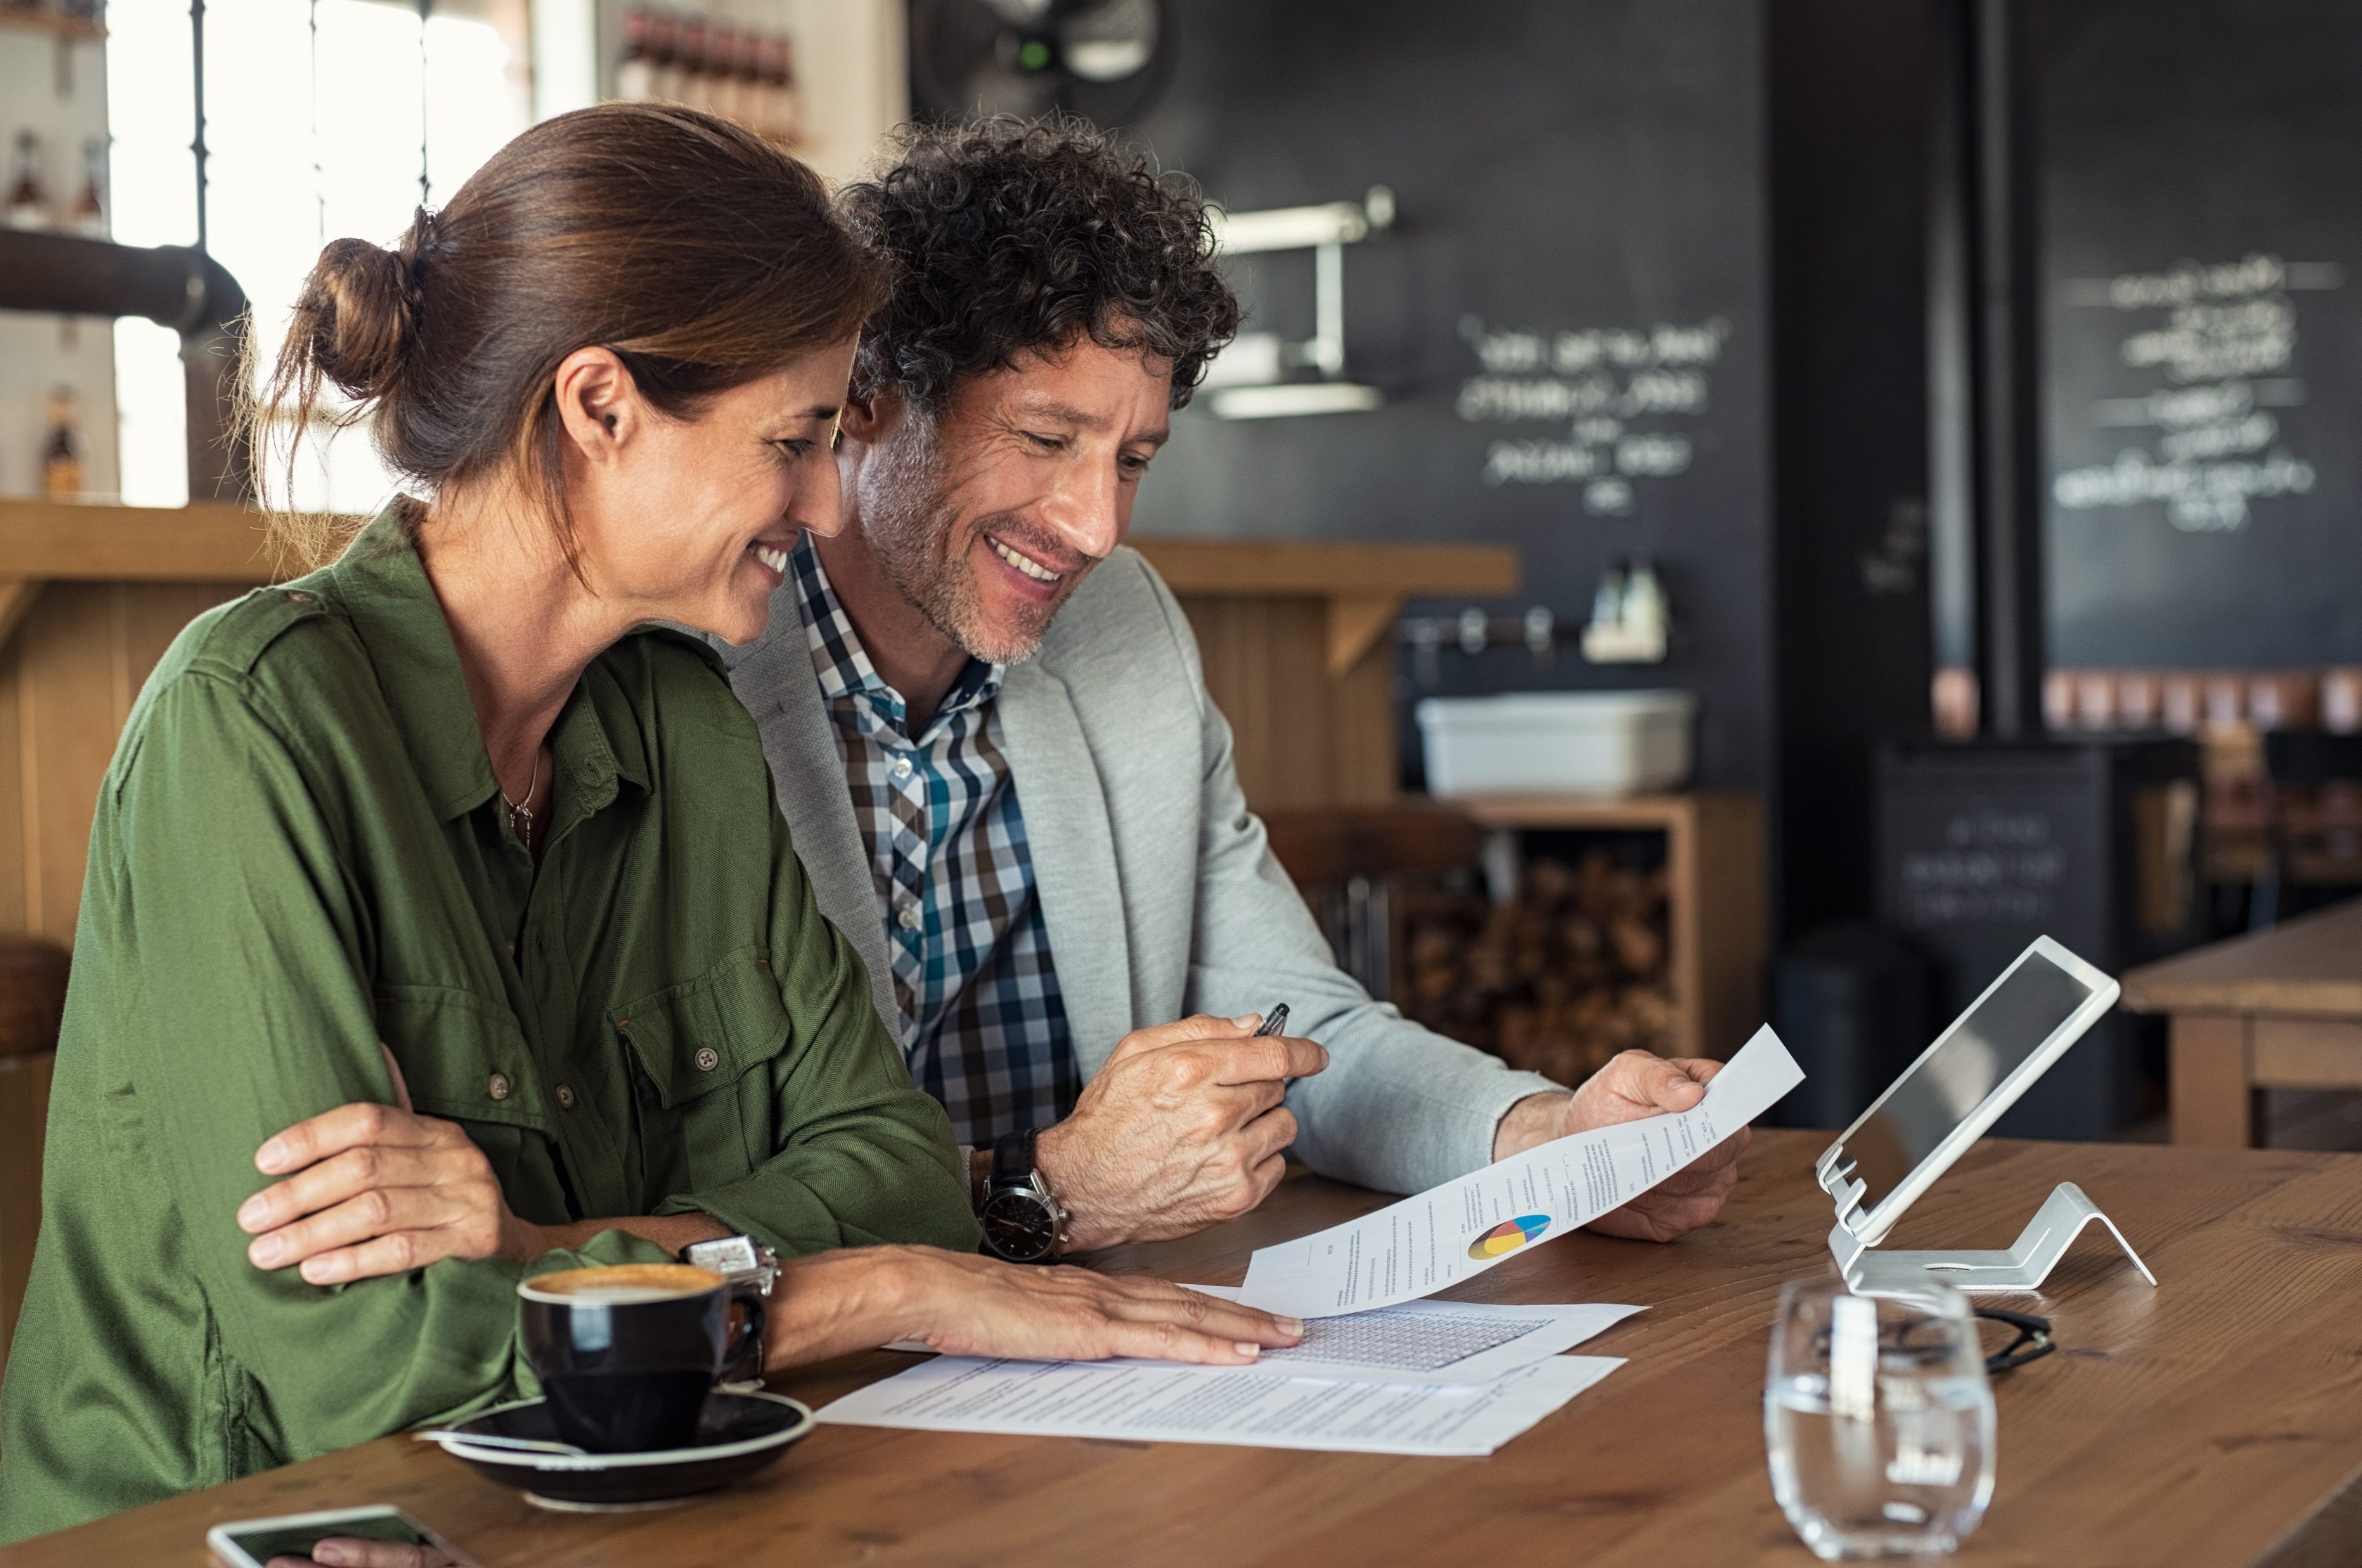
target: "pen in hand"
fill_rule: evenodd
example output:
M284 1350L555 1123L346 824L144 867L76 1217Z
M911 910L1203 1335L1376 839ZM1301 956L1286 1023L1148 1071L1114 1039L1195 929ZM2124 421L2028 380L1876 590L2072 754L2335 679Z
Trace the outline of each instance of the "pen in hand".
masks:
M1256 1038L1278 1035L1284 1030L1289 1012L1288 1005L1283 1002L1273 1007L1261 1026L1256 1030L1252 1037ZM1297 1081L1296 1077L1290 1077L1282 1079L1284 1088Z

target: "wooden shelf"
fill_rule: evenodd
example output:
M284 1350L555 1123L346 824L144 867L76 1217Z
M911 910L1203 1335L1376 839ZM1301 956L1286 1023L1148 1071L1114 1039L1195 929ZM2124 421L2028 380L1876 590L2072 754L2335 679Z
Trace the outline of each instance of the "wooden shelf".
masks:
M70 17L44 9L23 9L9 5L6 0L0 0L0 30L13 30L47 36L69 42L103 41L106 36L105 26L94 20Z
M1501 831L1654 831L1666 835L1671 933L1670 973L1676 1013L1673 1055L1727 1058L1762 1021L1768 917L1765 837L1761 801L1750 793L1706 791L1616 799L1533 795L1451 798L1440 802L1465 812L1484 828Z

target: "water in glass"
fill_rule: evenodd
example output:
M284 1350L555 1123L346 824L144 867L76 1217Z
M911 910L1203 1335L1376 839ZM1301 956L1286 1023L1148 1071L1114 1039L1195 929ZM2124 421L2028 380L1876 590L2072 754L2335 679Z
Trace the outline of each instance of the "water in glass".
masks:
M1907 1296L1863 1297L1832 1278L1791 1282L1783 1290L1768 1362L1763 1416L1774 1496L1805 1544L1823 1559L1943 1553L1975 1529L1990 1499L1994 1474L1995 1413L1972 1315L1959 1292L1935 1281Z

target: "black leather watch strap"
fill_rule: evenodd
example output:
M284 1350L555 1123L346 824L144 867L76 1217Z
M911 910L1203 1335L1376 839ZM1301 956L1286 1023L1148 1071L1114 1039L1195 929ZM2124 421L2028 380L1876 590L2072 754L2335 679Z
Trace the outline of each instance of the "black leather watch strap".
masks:
M1033 1173L1036 1130L1029 1128L1002 1135L995 1143L988 1189L1025 1182Z

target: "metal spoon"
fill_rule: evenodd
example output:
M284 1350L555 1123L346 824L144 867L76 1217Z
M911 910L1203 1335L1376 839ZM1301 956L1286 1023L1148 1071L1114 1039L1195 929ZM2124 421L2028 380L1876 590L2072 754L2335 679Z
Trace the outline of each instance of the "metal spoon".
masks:
M415 1432L413 1436L421 1441L446 1441L461 1442L474 1446L520 1452L588 1457L588 1452L577 1446L560 1441L489 1434L480 1434L451 1430L431 1430Z

